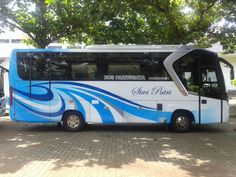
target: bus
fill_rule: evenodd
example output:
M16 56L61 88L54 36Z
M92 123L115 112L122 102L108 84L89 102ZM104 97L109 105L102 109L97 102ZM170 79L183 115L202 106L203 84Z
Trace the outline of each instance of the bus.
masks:
M6 111L6 99L4 91L4 74L7 70L1 66L0 67L0 116L4 116Z
M232 66L214 53L203 49L199 49L187 46L175 45L96 45L85 47L79 50L53 49L19 49L13 50L10 60L10 69L9 73L10 81L10 116L12 120L23 122L36 123L61 123L65 130L70 131L81 131L86 124L126 124L130 123L141 124L166 124L172 130L178 132L186 132L191 130L194 125L199 124L220 123L227 122L229 115L229 110L227 94L225 87L224 79L220 64L222 62L233 70ZM233 79L233 71L231 71L231 78Z

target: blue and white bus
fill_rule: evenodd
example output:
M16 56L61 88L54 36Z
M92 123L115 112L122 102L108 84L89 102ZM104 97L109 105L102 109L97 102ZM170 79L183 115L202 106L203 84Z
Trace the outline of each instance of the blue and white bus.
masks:
M21 50L13 50L10 61L10 118L16 121L35 123L62 123L65 130L72 131L77 131L82 129L85 124L105 124L138 123L144 124L149 123L163 123L168 125L172 130L180 132L189 131L194 124L222 123L227 121L229 116L229 107L227 101L227 95L220 63L223 62L228 66L229 64L210 51L183 46L166 45L160 46L137 46L133 45L123 46L95 46L97 45L78 50L33 49Z

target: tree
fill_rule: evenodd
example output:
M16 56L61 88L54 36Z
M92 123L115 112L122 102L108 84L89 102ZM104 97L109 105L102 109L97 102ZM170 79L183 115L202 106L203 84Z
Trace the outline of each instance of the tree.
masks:
M221 43L223 46L226 53L234 52L236 49L236 5L235 0L222 0L221 3L222 8L220 9L219 13L224 17L223 20L223 26L222 24L217 26L213 29L211 33L211 37L219 41L221 41Z
M37 46L44 47L53 41L62 39L71 42L77 42L89 44L108 44L112 43L116 44L120 43L127 44L185 44L192 43L204 47L208 46L219 39L225 47L230 49L235 47L235 29L232 23L235 24L235 5L234 0L164 0L166 1L158 0L92 0L28 0L20 1L12 0L2 0L0 3L0 19L7 25L24 31ZM223 19L228 23L222 27L216 24ZM32 10L32 6L35 6L35 10Z
M100 11L100 16L102 20L97 24L96 28L91 28L90 35L93 39L95 43L138 43L142 44L146 43L151 44L185 44L190 42L199 43L210 29L211 25L217 22L220 17L218 11L220 6L218 1L185 0L168 0L164 1L158 0L124 0L122 1L116 2L111 5L106 1L104 1L97 6Z
M213 42L221 41L225 48L231 48L235 47L235 16L236 3L232 0L208 0L204 1L200 0L168 0L164 1L158 0L123 0L119 1L103 1L96 6L96 8L100 13L96 16L101 19L87 31L89 37L89 42L101 44L112 43L122 43L127 44L131 43L140 44L185 44L192 43L201 47L209 47ZM227 21L222 28L219 22L223 20Z
M45 48L49 44L54 41L64 38L78 32L84 22L81 18L81 6L80 1L74 1L70 3L67 3L63 1L43 0L26 0L22 1L10 0L2 0L0 3L0 19L4 25L11 27L12 29L16 28L22 31L28 35L30 39L27 41L37 47Z

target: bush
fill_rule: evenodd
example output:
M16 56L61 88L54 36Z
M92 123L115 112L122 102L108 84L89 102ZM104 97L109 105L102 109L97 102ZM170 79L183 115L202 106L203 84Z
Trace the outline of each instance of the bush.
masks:
M236 86L236 79L235 79L231 81L231 84L234 86Z

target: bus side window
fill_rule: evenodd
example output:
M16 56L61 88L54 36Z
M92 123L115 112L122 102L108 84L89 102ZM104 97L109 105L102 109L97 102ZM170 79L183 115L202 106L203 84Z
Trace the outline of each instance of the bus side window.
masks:
M42 53L36 52L31 54L31 80L48 80L49 78L49 67L48 63L49 57L49 53Z
M169 55L171 54L166 52L164 53L150 53L150 58L147 63L148 63L148 80L158 80L162 81L163 80L167 80L167 81L171 80L163 64L164 59Z
M30 71L30 59L27 53L25 52L21 52L23 53L17 53L17 69L19 77L24 80L29 80L30 78L29 79L30 73L29 75Z
M72 60L72 80L97 80L99 76L98 69L98 54L96 53L76 53L68 59Z
M103 80L115 80L119 81L136 80L145 80L146 78L146 63L143 59L143 53L103 53L105 54L101 54L102 60L103 73L102 74Z
M98 77L97 61L96 58L97 54L95 53L91 54L83 53L70 53L62 52L60 53L56 53L53 58L51 62L51 79L54 80L96 80Z

